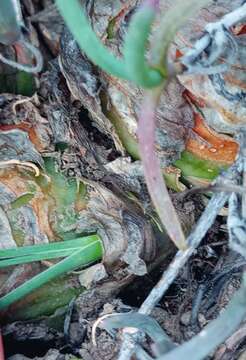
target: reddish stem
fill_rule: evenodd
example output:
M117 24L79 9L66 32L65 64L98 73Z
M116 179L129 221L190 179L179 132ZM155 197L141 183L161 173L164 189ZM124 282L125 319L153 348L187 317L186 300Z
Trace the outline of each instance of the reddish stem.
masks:
M159 100L160 88L147 93L144 99L139 119L138 128L138 134L140 151L144 172L145 178L149 193L162 223L171 239L180 250L186 248L185 238L176 212L169 195L160 167L159 161L155 153L155 111Z
M4 360L5 359L4 354L4 350L2 336L1 332L0 331L0 360Z

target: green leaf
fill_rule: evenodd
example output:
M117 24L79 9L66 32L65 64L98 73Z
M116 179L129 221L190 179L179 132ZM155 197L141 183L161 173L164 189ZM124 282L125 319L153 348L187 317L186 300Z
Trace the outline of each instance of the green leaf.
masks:
M217 164L214 162L208 161L197 157L188 151L183 151L181 155L181 158L175 162L175 166L177 166L182 172L182 176L186 177L190 176L199 178L203 179L212 180L219 175L219 174L221 170L226 168L226 166L222 166Z
M101 241L97 235L93 235L94 238L87 237L90 243L85 244L79 249L63 260L42 272L26 282L15 289L11 291L0 299L0 311L6 308L13 303L21 299L33 291L37 289L46 283L58 277L78 268L84 267L89 265L96 261L101 260L103 253L103 246ZM34 245L31 250L35 249Z
M17 209L21 207L22 206L26 205L32 200L35 195L36 194L30 193L26 193L20 196L10 204L12 209Z

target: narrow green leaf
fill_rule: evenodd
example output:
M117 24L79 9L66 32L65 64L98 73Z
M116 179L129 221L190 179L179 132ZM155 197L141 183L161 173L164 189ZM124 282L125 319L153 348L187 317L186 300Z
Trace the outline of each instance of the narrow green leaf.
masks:
M22 256L17 257L8 259L0 260L0 269L5 267L17 265L26 263L30 263L36 261L49 260L64 257L70 256L71 255L77 251L81 249L79 248L71 248L71 249L64 250L66 249L55 251L49 251L47 252L34 254L30 255Z
M37 289L46 283L66 273L76 269L80 267L85 267L92 263L101 259L103 252L103 248L101 240L96 239L94 242L85 246L68 257L27 281L23 284L10 292L1 298L0 299L0 310L4 309L13 303L19 300L33 291Z
M42 253L44 254L50 251L54 251L69 250L73 251L77 249L100 240L99 236L95 234L95 235L86 236L71 240L64 241L45 244L41 244L29 246L18 247L10 249L4 249L0 250L0 258L11 258L30 255L32 254L36 255L38 253Z

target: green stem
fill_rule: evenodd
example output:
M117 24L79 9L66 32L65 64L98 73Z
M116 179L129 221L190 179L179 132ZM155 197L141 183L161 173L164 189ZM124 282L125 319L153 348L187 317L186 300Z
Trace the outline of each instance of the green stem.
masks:
M105 71L117 77L125 79L130 80L125 66L124 62L116 57L110 52L107 49L101 42L96 35L88 21L84 12L80 5L78 0L56 0L56 4L68 27L81 48L92 62L99 67Z
M124 56L128 73L131 80L140 86L144 88L148 88L155 87L161 84L164 79L160 72L152 68L146 63L145 56L147 44L152 24L154 20L156 13L156 8L147 3L143 5L141 9L134 15L131 21L128 32L125 39Z
M158 66L159 70L163 73L167 73L167 55L169 47L175 36L177 32L186 22L204 6L212 0L175 0L174 4L163 17L152 43L153 44L151 53L152 55L151 61Z

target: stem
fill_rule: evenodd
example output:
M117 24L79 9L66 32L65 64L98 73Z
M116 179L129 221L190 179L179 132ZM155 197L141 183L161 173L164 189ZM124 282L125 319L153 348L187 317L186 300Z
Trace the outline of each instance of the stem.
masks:
M168 193L168 191L162 176L159 162L155 154L155 111L158 105L159 99L164 87L165 83L164 81L161 86L148 93L144 100L139 119L139 131L138 129L140 151L143 165L146 182L152 200L160 218L171 239L179 249L186 249L185 239L177 214ZM166 67L168 48L178 29L187 21L189 17L209 0L203 0L199 1L195 0L186 1L180 0L175 3L175 6L168 11L162 22L157 34L152 51L153 61L160 68L162 73L167 73ZM152 8L156 10L156 5Z
M68 27L81 48L92 62L99 67L105 71L117 77L125 79L130 80L125 66L124 62L116 57L110 52L107 49L101 42L96 35L88 21L86 16L78 0L56 0L56 4Z
M161 172L160 165L155 152L155 111L162 88L162 87L148 93L143 102L143 104L139 118L138 133L140 151L142 159L143 168L146 181L150 196L157 211L163 225L171 239L179 249L185 249L186 247L185 238L176 212L171 200Z
M201 8L212 0L176 0L174 5L172 7L163 18L159 26L156 34L153 41L152 52L151 50L153 63L155 64L165 71L166 71L167 61L167 54L170 44L173 40L175 35L180 28Z
M183 267L188 259L194 251L199 245L201 241L207 232L214 222L219 212L229 198L229 195L223 192L218 194L214 194L208 204L200 218L194 229L188 237L186 242L189 244L189 248L185 252L179 251L176 255L174 259L167 270L163 273L162 277L158 283L153 289L141 306L139 311L145 314L149 314L154 307L160 300L163 295L178 274L179 270ZM215 184L221 184L221 182L230 183L232 178L236 178L238 175L238 167L241 160L239 159L236 163L231 166L228 170L217 178Z
M243 171L242 176L243 184L244 194L242 194L242 218L246 219L246 193L245 195L246 189L246 158L244 155L243 162Z
M241 155L243 160L242 173L242 177L243 187L245 190L246 192L246 150L245 146L246 140L246 135L245 130L243 131L241 131L240 151L242 155ZM245 192L242 196L242 218L245 219L246 219L246 196Z
M5 358L4 353L4 349L2 335L0 330L0 360L4 360Z
M138 330L143 332L150 337L157 347L167 350L167 351L176 347L176 346L170 338L161 327L156 320L146 315L142 314L138 312L132 312L128 313L117 313L109 314L105 315L100 318L94 323L92 331L94 342L96 344L95 337L95 331L97 326L104 329L109 333L116 329L121 329L125 327L138 329Z
M227 14L219 21L215 23L209 24L206 26L206 30L210 31L210 27L212 27L214 30L215 25L217 27L223 26L227 28L228 29L235 25L236 24L246 19L246 3L245 3L240 7L239 7L233 11Z
M153 21L154 21L157 10L156 4L150 1L145 1L143 5L140 9L135 15L131 21L125 40L124 52L124 56L126 64L127 71L130 77L135 83L144 88L149 88L154 87L160 85L163 80L163 77L159 71L152 68L146 64L145 56L146 48Z
M160 300L169 287L177 276L180 270L186 263L195 250L199 245L202 239L205 235L207 231L213 223L217 215L226 202L229 196L224 193L214 194L194 229L188 237L187 242L190 246L185 252L179 251L166 271L163 273L161 278L157 284L152 290L141 306L139 310L140 313L148 315ZM131 337L126 333L125 333L120 355L118 360L128 360L135 351L134 343L132 337L137 341L139 338L139 332L137 332ZM234 164L224 173L217 178L216 183L220 184L223 180L230 183L233 178L237 178L238 174L238 168L240 165L240 158L235 164Z
M226 64L222 64L216 65L210 67L206 67L199 65L199 58L206 48L211 45L211 40L215 36L214 34L225 31L223 29L229 30L232 26L242 21L246 18L246 2L243 5L228 14L226 14L223 18L216 22L208 23L205 28L205 32L204 36L195 43L192 49L191 49L181 58L181 63L184 64L190 73L195 73L199 72L204 74L206 73L210 74L228 70ZM214 54L212 58L214 63L218 59L221 52L224 48L225 44L221 43L221 50L216 54ZM231 58L227 58L228 62L233 62ZM235 54L231 53L232 58ZM210 65L211 61L210 62L206 65ZM220 37L224 34L220 34Z

